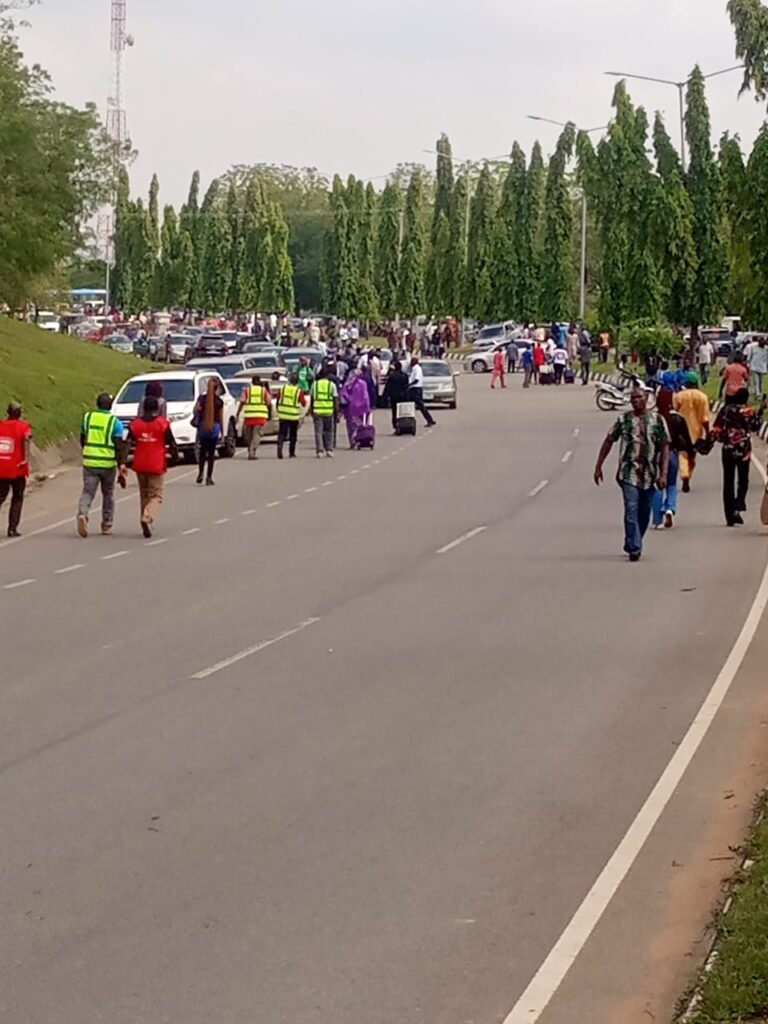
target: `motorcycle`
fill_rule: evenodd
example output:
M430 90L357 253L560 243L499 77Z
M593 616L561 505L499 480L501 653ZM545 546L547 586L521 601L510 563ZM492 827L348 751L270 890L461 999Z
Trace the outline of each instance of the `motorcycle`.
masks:
M595 397L597 406L601 411L614 411L629 406L631 391L635 388L639 388L645 392L647 397L647 406L649 410L655 408L656 400L655 390L636 375L621 371L621 381L618 385L606 382L599 382L595 385L596 389Z

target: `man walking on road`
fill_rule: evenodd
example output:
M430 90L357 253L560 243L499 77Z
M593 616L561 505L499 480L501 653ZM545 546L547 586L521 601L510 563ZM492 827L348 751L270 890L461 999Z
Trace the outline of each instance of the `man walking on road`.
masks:
M403 371L401 361L394 359L386 380L384 391L384 396L391 408L392 425L393 431L397 433L397 405L408 401L409 380L408 375Z
M245 434L248 447L248 461L259 459L257 453L262 439L267 421L272 418L272 397L268 386L262 383L259 375L254 375L251 384L241 399L238 410L238 415L244 410L244 418Z
M305 406L307 402L307 396L299 385L299 378L297 373L292 373L289 377L288 383L284 386L278 399L277 408L279 423L277 447L277 458L283 460L283 445L288 441L290 458L295 458L299 426L301 418L301 406Z
M519 354L517 344L515 340L510 340L506 346L507 373L511 374L515 374Z
M506 388L505 377L505 359L503 350L499 349L494 353L492 374L491 379L491 389L495 389L496 380L500 379L502 389Z
M684 417L687 423L692 443L694 447L700 439L709 437L710 408L708 396L700 390L698 376L693 370L686 373L684 390L675 394L673 399L674 409ZM680 455L680 474L682 481L682 491L687 494L690 490L690 483L695 470L696 462L695 456L683 451Z
M435 421L426 407L424 403L423 394L423 380L424 376L422 368L417 357L413 357L410 364L409 383L409 397L416 407L422 414L428 427L435 426Z
M129 433L135 444L133 468L137 476L140 500L140 522L143 535L147 539L152 536L153 525L163 501L164 479L168 466L166 452L167 445L174 461L178 458L178 451L169 421L159 414L159 402L155 396L145 398L143 416L134 420L129 426ZM121 466L121 473L125 473L125 466Z
M11 538L20 537L19 530L26 484L29 473L29 461L32 437L32 430L30 424L22 419L22 407L16 403L10 403L7 408L7 419L0 421L0 508L11 492L11 499L7 535Z
M316 450L316 458L321 458L324 452L326 457L333 458L335 426L339 410L339 394L336 385L330 380L328 367L323 367L318 377L313 383L311 388L310 411L313 418Z
M102 496L101 532L104 536L112 533L115 505L115 488L118 472L118 465L124 466L126 461L124 450L124 429L122 423L111 413L112 399L109 394L103 393L97 397L96 410L86 414L83 420L80 434L83 462L83 488L79 502L77 520L77 531L81 538L88 538L89 511L99 488ZM125 486L125 475L120 475L121 486Z
M711 367L716 359L716 353L714 345L710 340L704 340L699 345L697 355L700 376L702 384L706 385Z
M534 370L534 362L533 349L529 346L523 351L522 360L522 364L524 377L523 382L523 388L529 388Z
M631 395L632 410L617 419L601 446L594 473L594 481L599 486L603 481L603 465L615 442L620 441L619 465L616 479L622 490L624 505L624 526L625 536L624 549L632 563L639 561L642 554L643 539L649 525L654 494L657 487L663 491L667 484L670 441L669 433L662 417L654 412L648 412L646 393L639 388L633 388Z
M747 356L753 392L758 401L763 395L763 382L768 369L768 350L765 337L757 337L747 348L748 356Z
M590 379L591 370L592 348L591 339L587 331L583 330L579 337L579 347L580 377L582 386L587 386Z

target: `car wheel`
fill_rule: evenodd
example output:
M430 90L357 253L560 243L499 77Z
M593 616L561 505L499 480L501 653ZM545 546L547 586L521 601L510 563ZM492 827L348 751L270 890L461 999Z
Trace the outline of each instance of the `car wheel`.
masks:
M230 421L224 445L220 448L220 456L223 458L232 458L236 454L237 446L237 429L234 421Z
M457 401L455 400L453 401L448 403L448 408L452 410L456 410L457 406Z
M475 373L482 373L487 372L487 366L484 360L476 360L472 362L472 371Z

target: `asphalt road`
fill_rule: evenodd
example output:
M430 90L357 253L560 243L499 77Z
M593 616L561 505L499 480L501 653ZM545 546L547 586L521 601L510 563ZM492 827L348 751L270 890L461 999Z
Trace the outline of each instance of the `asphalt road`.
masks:
M611 482L599 491L590 480L596 451L611 418L594 409L591 388L488 391L489 378L463 378L458 411L437 412L438 426L413 440L393 438L381 412L377 450L316 461L304 430L298 460L277 463L269 444L258 463L219 462L216 488L200 489L184 473L169 487L153 543L138 536L135 492L120 506L114 536L77 539L73 522L0 548L0 791L1 849L0 1020L13 1024L422 1024L499 1022L516 1002L628 828L685 732L735 640L763 573L766 549L753 512L743 532L723 528L716 456L703 464L673 532L650 533L644 562L629 566L621 555L620 494ZM603 985L587 954L579 992L599 994ZM553 1000L546 1022L570 1021L566 1004Z

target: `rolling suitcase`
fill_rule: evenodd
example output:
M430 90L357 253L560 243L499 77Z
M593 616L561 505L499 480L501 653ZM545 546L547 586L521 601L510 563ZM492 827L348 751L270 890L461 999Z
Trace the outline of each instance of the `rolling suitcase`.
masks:
M374 424L368 425L361 425L357 430L355 437L355 444L358 449L373 449L375 446L376 433Z
M575 383L576 376L575 371L569 367L564 370L563 379L565 384L571 384Z
M395 430L397 435L416 435L415 403L411 402L397 403L396 414L396 425Z
M554 383L554 371L552 367L548 365L540 367L539 376L539 381L540 385L550 385Z

